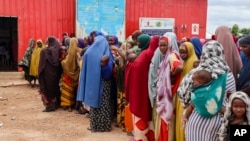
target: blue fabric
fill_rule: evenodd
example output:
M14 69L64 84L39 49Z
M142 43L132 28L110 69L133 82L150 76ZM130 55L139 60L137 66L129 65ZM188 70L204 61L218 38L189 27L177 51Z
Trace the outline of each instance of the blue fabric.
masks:
M218 78L213 80L212 82L207 85L197 88L192 92L191 93L191 100L192 102L195 106L196 111L202 116L208 118L210 118L218 114L219 111L221 110L225 93L226 85L227 73L221 74Z
M100 108L103 90L102 78L101 73L101 68L100 61L102 56L107 54L110 58L111 62L113 62L113 58L107 41L103 36L96 36L95 39L94 43L88 48L83 57L83 64L79 81L79 84L77 96L77 100L83 102L87 105L94 108ZM107 72L104 72L109 74L112 73L112 68L109 68ZM108 65L109 67L113 67L112 65Z
M107 80L111 79L113 66L113 62L112 59L110 59L108 64L106 66L102 66L101 69L101 74L103 79Z
M202 45L199 38L197 37L192 37L190 41L193 45L195 50L196 55L198 58L199 60L202 53Z
M243 66L241 70L239 75L240 75L236 82L237 82L236 85L236 90L239 91L244 88L248 86L249 84L250 86L250 56L246 56L242 51L241 53L241 57L243 65Z

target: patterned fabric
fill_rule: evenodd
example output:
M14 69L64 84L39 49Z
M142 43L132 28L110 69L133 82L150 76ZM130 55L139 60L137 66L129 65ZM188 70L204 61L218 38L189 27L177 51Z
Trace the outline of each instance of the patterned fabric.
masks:
M137 141L155 141L154 134L153 125L152 121L145 121L142 119L138 117L133 114L132 116L133 118L133 122L135 123L134 126L134 140Z
M192 87L192 79L191 79L194 72L195 72L198 70L204 70L202 69L209 71L211 74L213 79L217 79L219 75L223 74L230 71L229 67L225 61L224 58L224 51L222 46L216 41L210 40L212 41L207 42L203 47L203 51L201 57L200 63L198 67L189 72L183 79L178 89L178 94L183 105L185 107L189 104L191 95Z
M218 135L217 134L221 125L222 116L219 114L216 115L211 118L207 118L200 116L196 110L197 109L194 109L187 122L185 127L185 131L186 141L215 141L218 139ZM235 83L233 74L230 72L229 74L228 72L227 78L226 91L236 92L235 91ZM224 95L225 98L223 104L225 106L227 102L226 96L226 92Z
M193 104L194 104L197 111L201 116L205 117L210 118L217 114L221 110L225 92L225 88L226 84L227 73L221 75L216 79L214 80L210 83L203 86L197 88L193 91L191 93L191 100Z
M121 128L124 128L125 127L124 120L125 114L124 116L125 112L125 106L126 104L125 93L123 92L119 89L118 88L117 95L117 126Z
M63 109L64 108L70 107L74 105L76 100L76 88L78 81L76 81L71 78L66 74L65 73L62 75L61 82L61 98L60 96L61 101L60 105Z
M234 114L232 112L232 101L237 98L243 100L246 105L246 112L247 124L250 125L250 100L247 94L243 92L239 91L237 92L236 92L232 94L231 95L229 99L229 103L226 105L226 109L223 120L222 125L220 129L219 136L219 141L229 141L227 140L229 136L228 133L227 135L229 128L229 123L232 118L233 118Z
M107 132L111 130L111 115L110 98L110 90L111 84L110 80L102 80L104 91L103 90L103 95L101 100L101 104L100 108L91 107L90 110L90 127L92 132Z

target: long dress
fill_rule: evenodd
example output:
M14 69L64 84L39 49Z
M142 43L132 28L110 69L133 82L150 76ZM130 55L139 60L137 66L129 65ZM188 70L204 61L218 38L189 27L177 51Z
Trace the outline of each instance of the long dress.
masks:
M113 59L107 40L101 35L97 35L95 39L94 43L88 48L83 57L83 65L81 71L77 96L77 100L83 102L88 106L90 106L90 128L87 128L93 132L103 132L111 130L111 126L110 95L110 91L111 83L108 77L110 78L112 73L113 65ZM100 60L103 55L109 55L109 64L103 68L100 64Z

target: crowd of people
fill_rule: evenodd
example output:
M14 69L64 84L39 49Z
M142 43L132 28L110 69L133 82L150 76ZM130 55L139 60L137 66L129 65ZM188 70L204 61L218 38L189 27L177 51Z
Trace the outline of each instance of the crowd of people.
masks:
M117 37L112 35L105 35L98 31L91 32L89 36L82 38L69 37L65 32L62 41L50 35L44 44L42 40L30 39L25 55L19 65L25 72L25 79L29 81L32 87L36 87L36 80L38 79L41 98L45 107L44 112L52 112L58 108L62 108L68 111L77 110L79 114L89 114L90 126L86 129L92 132L107 132L114 130L113 123L116 128L121 128L135 141L229 141L230 125L250 125L250 60L250 34L235 41L229 27L219 25L212 39L204 41L198 37L184 38L178 41L174 32L168 32L161 36L152 36L145 34L138 30L133 33L130 38L122 43L119 42Z

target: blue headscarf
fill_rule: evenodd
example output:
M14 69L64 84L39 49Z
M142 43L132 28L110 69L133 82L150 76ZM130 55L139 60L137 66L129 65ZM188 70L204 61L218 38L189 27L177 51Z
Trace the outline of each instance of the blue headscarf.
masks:
M110 58L109 60L113 62L113 58L107 41L104 36L96 36L94 41L93 43L87 50L83 57L83 66L81 72L77 96L77 100L83 102L87 105L91 107L98 108L100 109L103 90L102 78L101 73L101 68L100 61L102 56L107 54ZM112 73L112 65L110 66L109 64L109 68L110 67L106 73Z
M199 38L197 37L192 37L190 41L193 45L195 50L196 55L198 58L199 60L202 53L202 45Z
M84 48L85 47L84 43L84 39L82 38L77 38L78 40L78 47L80 48Z

